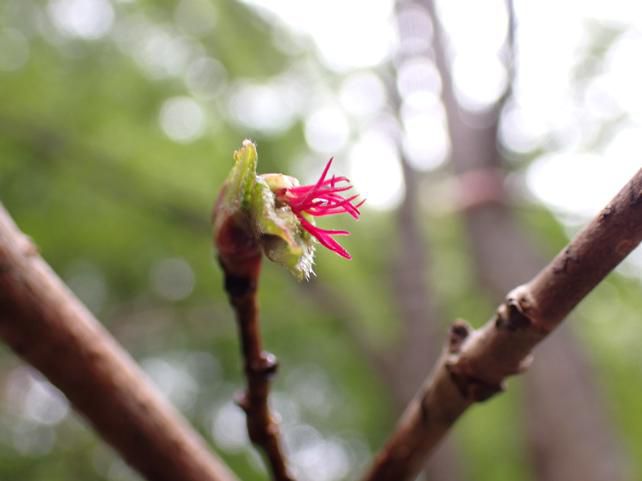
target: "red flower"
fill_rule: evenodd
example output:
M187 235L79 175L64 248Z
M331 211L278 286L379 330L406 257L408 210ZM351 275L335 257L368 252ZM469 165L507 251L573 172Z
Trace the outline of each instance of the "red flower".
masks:
M328 162L319 180L314 184L280 189L276 193L277 199L290 207L299 220L303 228L313 236L324 246L330 250L347 259L351 259L350 254L332 236L349 235L349 231L324 229L315 226L306 218L304 214L316 217L346 213L358 220L360 213L359 208L366 200L355 203L359 196L355 195L344 197L343 193L353 188L347 177L336 177L326 178L333 159L331 158Z

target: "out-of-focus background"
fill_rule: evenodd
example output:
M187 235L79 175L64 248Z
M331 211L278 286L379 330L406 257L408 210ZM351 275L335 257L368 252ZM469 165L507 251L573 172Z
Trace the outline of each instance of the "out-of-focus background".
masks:
M642 6L629 0L593 1L403 0L297 1L1 0L0 5L0 199L58 273L138 361L158 387L196 427L243 480L266 479L265 469L246 439L243 416L231 399L243 383L235 327L211 248L209 214L214 197L232 163L231 154L247 136L258 143L260 172L284 172L312 182L332 155L336 172L349 176L366 200L361 221L329 219L321 225L346 227L354 233L343 242L355 259L349 262L319 248L315 280L299 284L277 265L265 265L260 296L266 346L282 360L271 400L280 414L289 456L300 479L312 481L355 479L378 447L437 356L448 324L458 316L480 326L507 290L526 280L641 167L642 133ZM507 393L467 412L428 468L433 481L536 480L606 481L642 479L642 298L640 249L582 303L567 326L542 346L529 373L510 383ZM0 479L5 481L140 480L71 410L65 398L4 346L0 350Z

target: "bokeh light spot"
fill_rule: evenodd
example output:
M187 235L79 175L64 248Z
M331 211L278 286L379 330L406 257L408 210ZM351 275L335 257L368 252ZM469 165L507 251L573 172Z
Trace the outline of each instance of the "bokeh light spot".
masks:
M295 92L290 90L288 86L280 85L278 81L268 84L258 84L240 81L233 86L229 95L228 108L231 117L234 122L241 126L261 131L267 134L278 134L289 128L296 118L300 104Z
M159 296L170 301L178 301L187 298L192 292L194 287L195 281L194 273L191 267L184 259L178 258L168 258L157 262L152 268L150 274L152 287Z
M464 108L474 111L486 109L495 103L505 90L508 79L505 67L496 55L483 56L477 53L468 55L457 55L453 62L452 71L457 99Z
M342 83L340 89L339 96L342 107L351 114L360 117L365 117L376 113L383 108L386 100L385 88L380 78L372 72L360 72L348 76Z
M391 209L396 207L402 199L405 190L398 151L393 141L386 135L376 131L371 131L363 135L355 144L350 151L349 155L350 167L350 178L354 184L356 189L367 200L365 204L369 207L379 209Z
M185 82L187 87L194 96L204 99L209 99L217 96L222 91L225 86L227 74L223 65L218 61L210 57L201 57L190 63L185 74Z
M54 24L62 34L72 37L76 37L89 40L99 39L108 34L112 26L114 19L114 13L113 8L109 0L50 0L48 6L48 12Z
M189 97L175 97L165 101L161 108L159 119L160 124L163 131L169 138L177 142L183 143L187 143L195 140L202 136L205 130L205 114L201 106L193 99Z
M211 428L211 434L217 444L223 449L230 452L239 452L249 446L249 441L246 430L245 415L239 407L229 401L223 405L216 413Z
M304 131L306 140L309 146L317 152L326 153L335 153L344 147L349 137L350 129L346 116L341 109L334 107L325 107L311 113L305 120L305 127Z

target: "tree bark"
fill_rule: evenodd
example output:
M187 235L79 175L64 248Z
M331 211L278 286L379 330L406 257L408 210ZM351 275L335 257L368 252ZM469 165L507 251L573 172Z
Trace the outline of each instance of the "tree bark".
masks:
M233 481L237 479L221 461L208 450L204 442L166 400L159 395L141 370L93 316L68 289L38 254L32 242L18 229L0 204L0 336L22 358L40 371L63 392L73 405L93 426L97 433L115 448L130 465L151 481Z
M503 389L506 377L522 372L531 362L533 348L546 337L593 288L642 241L642 168L586 228L540 272L528 283L511 290L493 318L478 330L474 330L460 320L451 329L448 344L434 370L418 394L409 405L388 442L375 458L374 464L363 479L367 481L401 481L414 479L433 449L463 412L474 403L486 400ZM579 431L573 440L576 445L586 441Z
M537 479L541 481L611 481L625 479L624 459L605 412L605 408L588 359L569 328L563 325L560 333L541 346L538 360L525 380L526 441ZM435 62L442 78L442 97L447 113L449 130L452 141L451 163L459 179L459 199L480 283L496 302L510 288L533 275L544 263L514 218L509 197L503 187L504 160L497 146L497 134L503 102L510 94L510 86L499 101L486 112L474 113L463 111L456 101L448 62L443 45L443 31L437 18L432 0L426 1L434 21L434 46ZM509 78L513 77L515 20L512 3L508 0L509 19L508 60ZM580 432L584 434L580 444L575 441ZM560 422L559 412L564 412L564 422Z

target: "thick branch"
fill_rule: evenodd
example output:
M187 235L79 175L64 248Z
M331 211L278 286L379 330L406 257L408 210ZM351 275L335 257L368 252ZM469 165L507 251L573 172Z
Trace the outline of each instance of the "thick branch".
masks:
M504 159L498 148L497 133L502 107L511 94L515 71L516 47L515 43L516 17L512 0L506 0L509 27L503 56L510 80L504 93L488 112L474 113L461 110L456 102L444 42L447 37L436 14L432 0L425 0L434 21L434 54L443 83L442 96L446 109L452 145L451 162L459 180L459 202L467 229L470 248L481 284L494 300L500 299L508 289L532 276L544 265L529 239L521 230L512 211L510 198L504 188ZM626 464L604 407L603 400L588 358L568 326L564 327L540 349L538 361L526 379L524 400L526 436L529 457L533 461L534 476L540 481L612 481L626 479ZM584 433L582 443L576 442L578 432ZM564 423L559 423L559 412L565 412Z
M492 319L478 330L473 330L460 321L451 328L449 344L429 379L408 407L391 438L376 458L374 464L363 479L368 481L399 480L412 480L434 448L460 415L473 403L487 399L503 389L504 380L509 376L521 372L530 362L532 349L557 326L572 309L620 262L642 241L642 168L636 175L585 229L546 267L530 282L511 291Z
M161 398L131 358L66 287L37 253L31 241L20 232L4 209L0 205L0 335L15 352L40 371L67 396L76 409L87 418L99 434L119 452L127 462L151 481L236 481L235 476L208 450L203 441L165 400Z
M236 315L244 361L244 369L247 380L247 390L237 398L238 405L246 412L249 437L253 443L263 450L275 481L295 481L288 469L280 439L278 424L270 410L268 403L270 378L276 373L278 366L276 357L262 349L257 302L257 288L262 253L258 252L256 256L251 256L242 263L219 260L224 272L225 280L225 288Z

